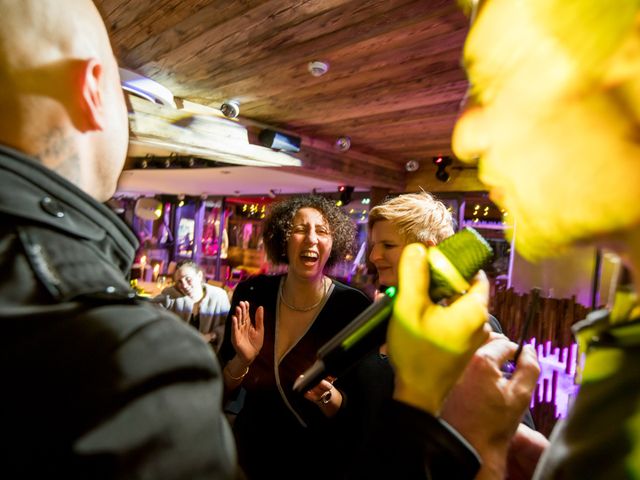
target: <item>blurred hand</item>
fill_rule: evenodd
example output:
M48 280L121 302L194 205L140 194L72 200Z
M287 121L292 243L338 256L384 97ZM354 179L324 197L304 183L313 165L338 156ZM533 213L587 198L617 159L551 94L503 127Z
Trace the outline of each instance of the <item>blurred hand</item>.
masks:
M396 371L396 387L394 393L396 399L436 415L440 410L444 399L463 371L472 355L488 336L489 328L486 324L489 286L486 276L481 272L475 277L468 292L446 307L433 303L429 296L429 275L427 247L416 242L405 247L399 264L399 290L388 332L388 346L390 358Z
M474 354L458 384L453 388L442 409L442 417L469 441L482 457L485 475L478 478L504 478L506 466L507 452L521 421L523 415L530 402L540 372L535 351L531 346L525 346L510 378L506 378L500 366L512 359L518 346L505 337L496 335ZM523 438L520 446L526 446L525 438ZM520 432L523 436L528 432L524 429Z
M507 480L528 480L532 478L539 459L542 454L549 444L548 439L538 431L533 430L525 425L520 423L509 447L507 459Z
M381 291L377 290L376 290L374 294L374 296L373 300L376 301L384 297L385 295L385 293Z
M215 332L211 332L209 333L201 333L202 338L206 341L205 342L209 343L217 338L217 334Z
M263 345L264 337L264 324L263 322L264 310L262 306L257 308L255 326L252 322L249 313L249 302L245 301L241 301L236 308L235 313L232 317L232 343L238 357L248 366L253 362L259 353Z

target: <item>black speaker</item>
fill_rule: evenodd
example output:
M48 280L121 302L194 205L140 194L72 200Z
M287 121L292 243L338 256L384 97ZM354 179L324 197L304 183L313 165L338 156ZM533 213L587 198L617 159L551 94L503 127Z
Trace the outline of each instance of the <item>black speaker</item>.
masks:
M301 138L279 132L269 129L264 129L259 134L259 141L263 146L277 150L288 152L297 152L300 150Z
M340 186L339 189L340 196L340 200L342 205L346 205L350 203L352 200L352 195L354 191L354 186Z
M452 165L452 159L449 157L444 157L440 156L433 158L433 163L437 166L436 177L439 181L444 182L448 182L450 178L450 174L446 171L446 167Z

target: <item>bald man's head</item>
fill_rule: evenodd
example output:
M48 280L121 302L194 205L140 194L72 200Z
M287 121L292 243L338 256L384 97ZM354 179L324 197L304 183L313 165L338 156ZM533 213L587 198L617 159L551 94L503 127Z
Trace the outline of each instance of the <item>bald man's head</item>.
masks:
M0 30L0 143L13 147L38 159L41 163L74 183L98 200L106 200L113 194L126 154L128 135L126 111L116 63L104 24L93 2L88 0L0 0L0 7L3 17Z

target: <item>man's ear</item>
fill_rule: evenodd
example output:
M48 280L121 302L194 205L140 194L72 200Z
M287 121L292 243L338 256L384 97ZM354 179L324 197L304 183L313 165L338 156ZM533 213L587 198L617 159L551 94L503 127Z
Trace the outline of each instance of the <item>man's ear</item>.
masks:
M103 68L99 60L94 58L81 61L79 72L79 93L80 111L81 119L79 119L78 125L83 132L95 130L104 130L105 118L103 100L101 90L101 85L103 73Z

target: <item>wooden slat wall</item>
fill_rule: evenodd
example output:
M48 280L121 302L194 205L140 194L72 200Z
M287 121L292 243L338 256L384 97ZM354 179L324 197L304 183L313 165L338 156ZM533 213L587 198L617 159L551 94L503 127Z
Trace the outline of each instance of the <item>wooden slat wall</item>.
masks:
M529 328L527 339L536 338L538 342L553 341L556 346L570 346L574 341L570 328L574 323L585 318L591 310L576 302L575 298L563 299L546 298L542 297L538 314L533 320ZM501 322L507 335L515 341L519 338L530 302L530 294L520 295L510 289L502 291L497 291L492 299L491 311Z

